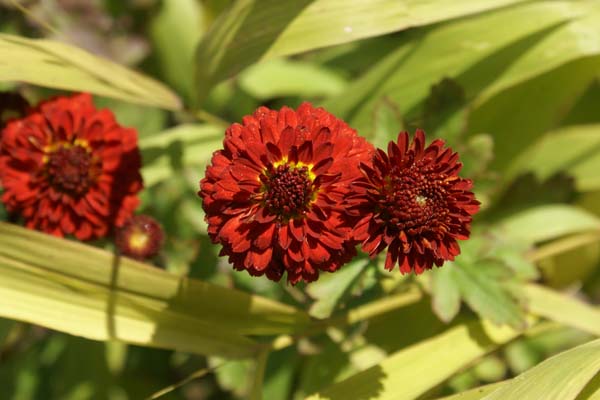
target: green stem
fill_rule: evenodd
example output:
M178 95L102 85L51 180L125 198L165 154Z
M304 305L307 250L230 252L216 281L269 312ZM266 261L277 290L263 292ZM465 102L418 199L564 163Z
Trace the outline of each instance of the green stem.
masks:
M213 125L220 126L226 128L231 125L229 122L215 115L204 110L198 110L193 112L193 114L198 120L206 122Z
M258 355L256 359L256 368L253 372L252 388L249 394L249 400L262 400L262 394L263 384L266 367L268 356L270 353L270 349L264 348Z
M589 244L600 241L600 232L596 231L587 232L570 236L556 240L548 244L541 246L529 255L529 260L534 262L546 258Z
M43 28L47 30L51 33L55 35L59 34L58 30L57 30L46 22L41 19L33 13L27 8L21 4L20 4L18 0L11 0L11 4L13 4L17 9L40 25Z
M146 400L154 400L159 398L179 388L196 379L198 379L208 374L213 372L220 367L226 363L224 363L219 365L212 368L204 368L197 371L193 373L184 379L161 390L153 394L146 398Z
M272 350L279 350L292 345L299 337L313 336L321 333L332 327L337 327L350 325L367 320L371 319L378 316L415 303L423 298L423 293L415 284L406 291L355 308L347 311L343 314L322 320L316 321L312 324L301 334L297 336L283 335L277 337L269 344L268 348Z

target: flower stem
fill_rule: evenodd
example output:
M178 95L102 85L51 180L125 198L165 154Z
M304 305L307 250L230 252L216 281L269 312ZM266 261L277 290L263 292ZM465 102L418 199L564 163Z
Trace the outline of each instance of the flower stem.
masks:
M559 239L545 245L540 246L528 256L528 260L535 262L579 247L596 242L600 241L600 232L595 231L573 235Z
M276 337L269 345L270 350L280 350L291 345L301 337L312 336L319 334L325 331L329 328L350 325L361 322L415 303L423 298L423 292L415 284L406 291L375 301L366 304L347 311L337 316L322 320L315 321L302 333L297 336L283 335Z
M222 127L227 128L230 124L229 122L215 115L204 110L197 110L192 113L198 120L206 122L213 125Z

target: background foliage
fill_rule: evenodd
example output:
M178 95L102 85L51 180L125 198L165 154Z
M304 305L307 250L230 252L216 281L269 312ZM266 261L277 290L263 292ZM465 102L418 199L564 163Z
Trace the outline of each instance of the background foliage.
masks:
M594 0L462 0L458 1L376 0L255 0L17 1L0 0L0 89L21 91L31 102L61 91L89 91L96 95L96 104L113 109L122 124L137 127L144 161L143 212L155 216L165 226L168 242L155 267L114 256L111 243L82 244L53 238L0 221L0 386L5 399L263 399L440 399L600 399L600 122L600 3ZM304 99L326 107L381 147L402 129L426 128L429 138L442 137L462 156L465 176L476 180L475 190L484 207L475 220L472 238L461 245L462 254L455 262L417 277L384 272L379 261L360 257L335 274L325 275L311 285L293 287L231 271L208 240L197 188L211 153L221 145L224 128L264 103L274 108L299 105Z

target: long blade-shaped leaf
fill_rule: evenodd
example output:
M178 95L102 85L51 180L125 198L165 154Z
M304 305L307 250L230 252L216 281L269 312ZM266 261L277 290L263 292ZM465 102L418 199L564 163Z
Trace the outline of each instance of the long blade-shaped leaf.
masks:
M0 81L20 81L46 87L77 91L83 91L136 103L170 109L179 109L181 105L179 98L170 90L162 84L141 74L132 71L120 65L96 56L76 47L51 40L36 40L0 33Z
M44 277L57 284L66 283L71 287L81 287L87 292L95 291L104 296L114 293L118 295L117 300L125 300L162 312L171 312L188 317L212 327L228 329L239 334L264 334L293 333L305 327L309 318L304 312L268 299L174 275L125 258L115 259L114 255L106 251L72 241L60 239L5 223L0 223L0 256L11 263L9 267L36 277ZM43 314L42 308L38 313Z
M324 106L337 115L351 119L351 125L365 134L370 128L373 111L381 98L387 98L400 106L404 117L415 118L421 116L411 115L428 96L431 86L448 77L455 79L463 88L467 99L494 82L498 76L531 46L553 30L589 11L591 2L554 1L550 2L532 2L488 13L475 17L453 21L425 30L421 30L399 41L398 47L337 96L328 100ZM536 24L528 23L535 18ZM512 29L505 29L509 24Z
M533 243L545 241L567 235L582 232L596 231L600 230L600 220L594 215L580 208L568 205L560 204L549 204L531 208L512 215L502 220L500 227L505 234L515 239L523 240L528 243ZM552 220L552 224L547 223Z
M233 357L250 357L257 351L257 344L250 340L230 330L204 323L193 315L169 310L168 306L163 309L156 308L123 294L119 290L102 289L95 285L79 280L41 271L30 265L6 258L0 254L0 269L2 277L0 284L0 316L28 322L94 340L105 340L114 339L134 344L205 354Z
M274 0L238 0L215 22L200 44L197 55L198 99L202 100L213 85L237 72L261 58L293 54L317 48L334 45L423 25L484 11L520 2L524 0L489 0L484 2L476 0L447 1L437 0L424 2L420 0L304 0L289 2Z
M566 325L577 328L600 337L600 310L583 302L539 285L530 284L525 287L525 292L527 300L529 311L534 314L560 323Z
M484 398L484 400L570 400L575 399L585 386L600 370L600 339L599 339L564 352L545 361L501 387Z
M407 400L416 398L428 390L442 382L460 369L468 365L473 361L519 335L520 333L507 327L500 328L487 322L472 322L456 326L437 336L396 353L377 365L332 386L310 397L311 400L323 399L376 398L380 400L402 399Z

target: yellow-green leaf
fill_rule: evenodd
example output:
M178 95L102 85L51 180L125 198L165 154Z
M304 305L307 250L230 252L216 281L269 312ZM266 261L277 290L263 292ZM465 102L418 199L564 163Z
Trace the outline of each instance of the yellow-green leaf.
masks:
M196 61L198 100L203 100L212 86L258 60L278 56L294 54L314 49L343 43L472 14L520 2L524 0L489 0L484 2L477 0L446 1L394 0L304 0L289 2L274 0L238 0L216 20L199 45Z
M482 386L476 388L461 392L452 395L437 399L438 400L480 400L488 394L496 390L501 386L508 383L504 381L500 382Z
M464 89L467 100L493 82L499 74L537 40L554 28L585 14L590 8L590 2L553 1L549 2L531 2L441 24L430 29L423 29L399 39L398 48L385 57L347 87L345 91L325 103L326 108L340 117L351 118L350 124L364 134L368 134L374 109L381 98L388 98L400 106L404 117L415 118L421 115L409 115L420 107L429 94L430 87L445 78L453 78ZM528 23L535 18L536 24ZM391 137L398 132L390 132ZM512 29L505 29L509 24Z
M50 40L40 39L31 39L0 33L0 81L18 81L51 88L87 92L130 102L169 109L181 109L181 101L172 91L162 84L150 78L115 63L94 55L74 46Z
M591 124L589 125L571 126L550 132L527 149L510 167L510 173L521 173L525 171L532 171L542 180L548 179L553 175L561 172L565 172L574 177L577 188L582 191L591 191L600 189L600 178L597 172L600 168L600 124Z
M579 300L557 292L539 285L530 284L525 286L525 292L529 311L534 314L560 323L566 325L577 328L600 337L600 310Z
M568 205L562 204L548 204L541 206L531 208L515 214L502 220L499 226L502 231L513 239L518 239L531 243L540 242L579 232L596 231L600 231L600 219L583 209Z
M224 135L223 128L205 124L182 124L152 136L141 139L139 144L144 162L142 173L145 185L149 187L169 177L185 168L193 168L196 173L196 181L200 180L204 173L205 166L214 151L221 147Z
M0 316L35 323L68 333L98 340L116 339L131 343L233 357L252 356L257 350L255 342L241 335L293 333L305 328L309 317L303 312L268 299L182 277L121 257L117 257L106 251L72 241L61 239L5 223L0 223L0 296L3 300L0 304Z
M416 398L445 380L480 357L518 336L521 333L507 327L499 327L485 321L481 322L477 321L455 326L441 334L395 353L378 365L350 377L310 397L311 400L323 399L375 398L382 400L400 399L407 400Z
M600 370L600 339L599 339L558 354L520 375L482 399L486 400L574 400L586 385Z

